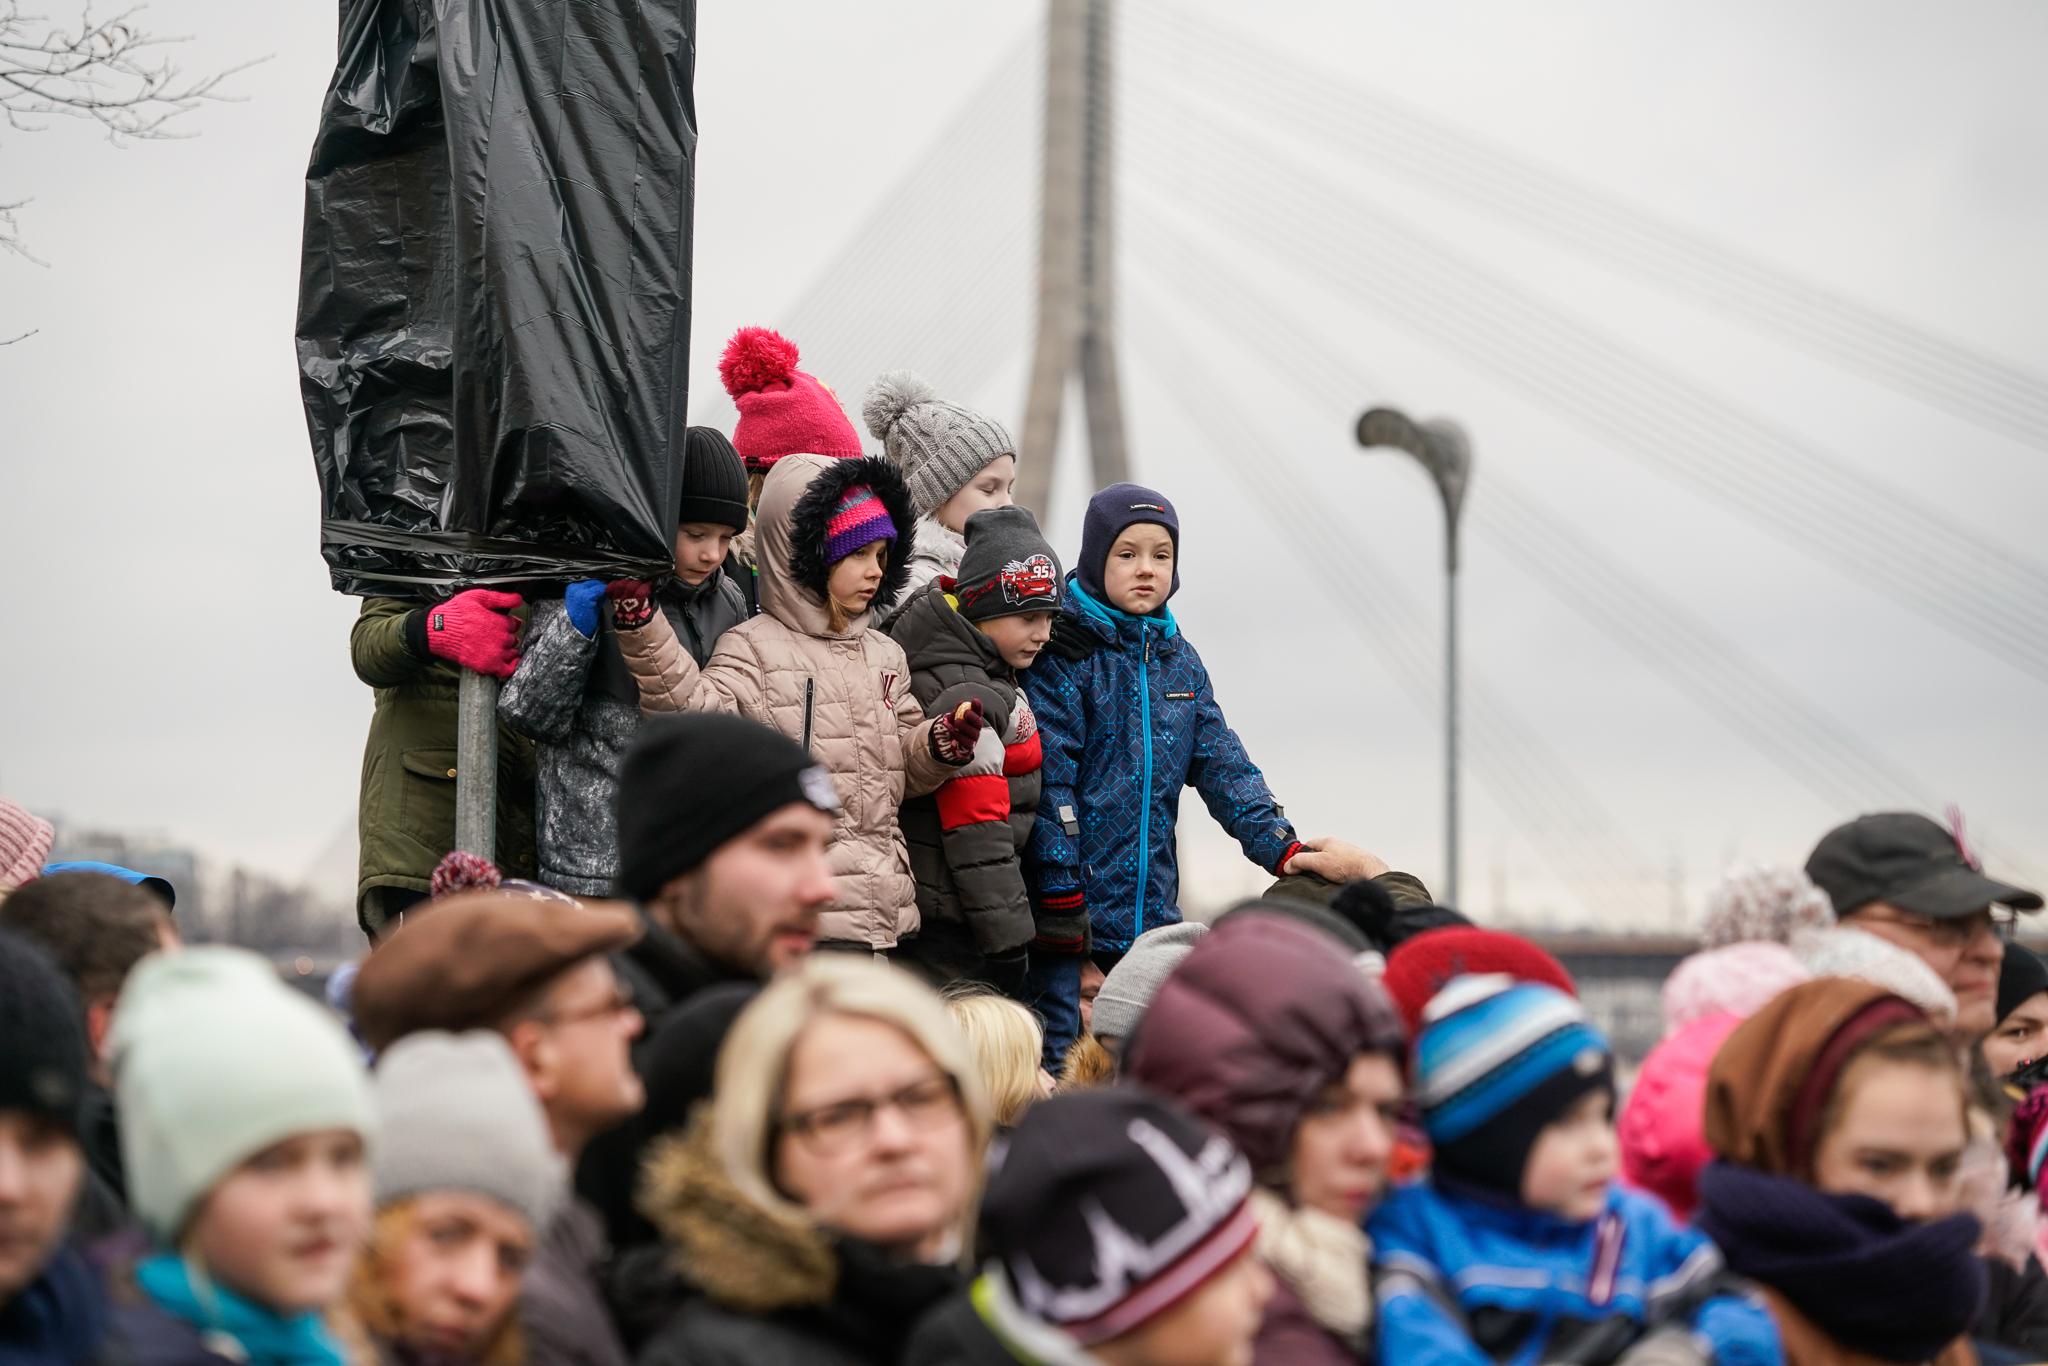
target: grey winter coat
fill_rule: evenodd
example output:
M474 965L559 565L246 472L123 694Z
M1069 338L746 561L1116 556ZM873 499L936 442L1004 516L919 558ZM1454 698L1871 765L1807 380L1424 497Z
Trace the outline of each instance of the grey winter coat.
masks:
M907 800L898 812L916 882L921 921L928 936L940 921L964 924L982 954L1007 953L1031 943L1036 930L1018 859L1031 834L1040 798L1040 747L1035 719L1014 674L987 636L960 614L940 583L933 582L914 593L888 627L908 659L911 690L927 716L946 715L971 698L981 700L987 724L972 760L933 793Z
M526 1343L526 1366L628 1366L626 1353L605 1301L598 1273L610 1256L600 1216L582 1199L571 1199L541 1235L520 1287L519 1316Z
M500 692L499 717L512 730L535 741L536 790L535 815L539 881L575 895L609 896L617 865L615 799L620 763L641 721L637 687L625 667L608 614L600 612L597 636L586 639L571 622L562 599L535 603L519 667ZM678 641L701 664L708 660L720 634L748 617L747 603L739 587L721 570L694 587L671 582L657 599Z

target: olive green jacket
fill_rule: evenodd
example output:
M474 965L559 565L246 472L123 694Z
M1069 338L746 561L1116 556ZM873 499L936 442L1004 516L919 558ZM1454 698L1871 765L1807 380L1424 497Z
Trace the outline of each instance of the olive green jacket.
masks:
M421 606L406 599L366 598L351 634L351 659L358 678L375 689L375 707L364 754L359 807L358 918L366 933L379 933L386 918L381 888L427 894L433 870L454 844L457 713L460 669L426 651L423 624L409 621ZM532 743L500 724L495 863L507 878L534 876L534 753Z

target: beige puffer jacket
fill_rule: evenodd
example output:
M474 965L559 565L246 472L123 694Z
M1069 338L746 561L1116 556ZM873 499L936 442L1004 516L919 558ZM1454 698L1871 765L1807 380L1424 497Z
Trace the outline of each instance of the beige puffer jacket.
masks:
M908 498L893 467L881 460L843 460L798 453L777 461L764 485L755 523L761 614L723 633L708 664L700 671L658 611L642 629L617 631L624 661L638 684L643 712L720 711L746 716L802 743L809 684L811 753L832 773L844 808L829 855L839 894L820 922L820 939L861 942L883 951L919 928L914 883L896 812L902 800L934 790L955 771L933 756L926 718L911 691L905 653L893 640L869 628L872 611L854 618L842 633L830 632L824 596L798 579L798 564L822 583L824 526L847 487L870 483L901 528L910 526ZM901 590L908 564L893 554L877 600Z

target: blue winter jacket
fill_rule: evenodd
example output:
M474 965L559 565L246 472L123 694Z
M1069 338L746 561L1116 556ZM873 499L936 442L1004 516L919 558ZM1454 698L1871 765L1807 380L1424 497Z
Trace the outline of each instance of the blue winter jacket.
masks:
M1037 720L1043 755L1040 813L1027 848L1026 871L1041 897L1083 891L1097 948L1122 953L1140 932L1180 921L1175 832L1181 788L1194 786L1219 824L1236 838L1255 865L1274 869L1297 837L1216 702L1206 668L1165 607L1146 617L1132 616L1096 600L1069 573L1062 608L1101 643L1078 663L1047 651L1022 679Z
M1549 1360L1606 1362L1646 1330L1668 1325L1690 1329L1719 1366L1784 1366L1775 1322L1760 1301L1726 1273L1719 1251L1701 1232L1677 1226L1653 1199L1614 1186L1600 1219L1578 1224L1519 1206L1453 1194L1425 1181L1398 1189L1370 1218L1379 1314L1379 1361L1407 1366L1532 1366Z

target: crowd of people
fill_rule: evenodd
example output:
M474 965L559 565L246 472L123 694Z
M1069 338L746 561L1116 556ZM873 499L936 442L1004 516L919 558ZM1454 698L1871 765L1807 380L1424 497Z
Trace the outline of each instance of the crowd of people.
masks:
M1699 948L1664 983L1665 1036L1630 1079L1560 961L1526 938L1478 925L1356 845L1296 836L1171 614L1183 528L1162 493L1118 484L1091 499L1072 572L1009 492L1017 456L1004 428L901 372L879 379L861 405L878 457L783 337L743 329L721 364L739 426L690 429L672 578L365 602L351 644L377 702L363 770L359 917L370 946L314 999L242 949L182 943L172 888L124 868L50 865L51 827L0 799L0 1363L282 1366L1490 1366L2003 1366L2047 1360L2048 964L2014 938L2040 896L1986 875L1957 820L1873 813L1828 831L1801 869L1733 869L1709 903ZM459 669L501 676L496 859L453 850ZM1173 826L1189 786L1274 883L1208 923L1182 919Z

